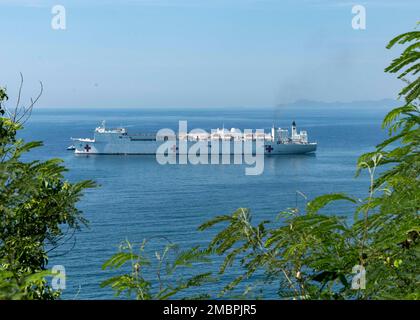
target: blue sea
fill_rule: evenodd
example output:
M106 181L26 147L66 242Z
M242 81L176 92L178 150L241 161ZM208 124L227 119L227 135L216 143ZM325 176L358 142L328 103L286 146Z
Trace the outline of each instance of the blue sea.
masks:
M368 178L366 174L354 179L357 157L365 152L372 151L375 145L387 136L381 128L381 120L388 109L357 106L357 108L285 108L233 109L224 108L206 109L169 108L165 109L136 109L42 108L36 109L20 134L26 140L41 140L45 145L31 152L24 158L28 160L40 159L44 160L55 157L62 158L69 171L64 174L69 181L90 179L98 182L98 187L87 191L78 206L89 221L89 227L84 227L62 246L50 253L49 266L64 265L67 277L62 299L111 299L115 296L110 288L100 288L99 283L115 273L101 270L102 264L117 251L119 244L127 239L133 243L140 243L145 239L149 239L149 251L160 250L168 241L178 244L182 250L197 245L205 246L217 230L198 232L197 226L217 215L233 213L238 207L250 208L255 222L275 219L279 212L290 207L304 207L305 199L296 192L301 192L309 199L325 193L344 192L357 197L365 197L368 186ZM290 127L292 120L296 121L298 129L307 130L311 141L318 141L318 149L315 155L297 155L269 156L265 158L265 167L262 176L245 176L245 165L159 165L154 156L76 156L65 148L71 144L70 137L93 137L93 129L99 125L101 120L106 120L108 126L123 126L133 133L155 131L162 128L178 129L178 120L188 120L188 129L199 128L207 130L219 127L247 129L264 129L268 132L273 124L282 127ZM235 265L222 279L205 287L206 292L214 294L240 273L239 267ZM338 203L331 212L351 218L353 213L345 203ZM213 263L200 266L200 271L206 270L217 271L221 259L215 258ZM265 298L276 298L276 284L265 286ZM149 277L153 279L154 275L151 271Z

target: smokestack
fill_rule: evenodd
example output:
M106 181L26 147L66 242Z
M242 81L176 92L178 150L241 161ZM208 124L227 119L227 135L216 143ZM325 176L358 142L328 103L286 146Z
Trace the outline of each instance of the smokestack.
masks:
M297 134L296 125L295 121L293 121L292 124L292 136L291 134L292 140L295 139L295 138Z

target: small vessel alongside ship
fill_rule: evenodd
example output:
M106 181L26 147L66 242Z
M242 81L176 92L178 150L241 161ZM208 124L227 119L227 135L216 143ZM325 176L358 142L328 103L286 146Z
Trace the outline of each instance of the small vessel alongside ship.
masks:
M181 154L185 148L179 148L180 143L185 142L190 146L198 142L202 144L208 144L209 149L214 144L218 142L227 147L218 148L218 154L234 154L235 144L253 143L254 147L250 149L249 153L255 153L256 149L255 145L261 145L265 155L296 154L304 154L316 152L317 146L317 142L308 142L308 135L306 131L297 131L296 123L293 122L290 136L288 129L276 128L273 126L270 133L260 132L249 132L245 130L243 134L239 129L233 128L229 130L224 128L214 130L210 133L178 133L173 139L171 149L174 154ZM75 154L104 154L129 155L133 154L140 155L153 155L159 153L159 146L168 141L168 137L161 137L155 133L146 133L134 135L129 135L126 128L107 128L104 121L103 124L95 129L93 139L89 138L72 138L74 145L73 144Z

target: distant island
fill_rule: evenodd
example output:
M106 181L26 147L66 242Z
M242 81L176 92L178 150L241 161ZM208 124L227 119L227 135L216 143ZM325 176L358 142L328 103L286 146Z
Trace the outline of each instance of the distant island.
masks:
M391 99L369 100L365 100L346 102L339 101L331 102L327 102L311 100L301 99L294 101L296 102L279 104L275 107L282 108L282 107L293 108L309 108L313 109L332 108L336 109L338 108L343 109L352 108L350 109L371 107L378 108L393 108L403 103L397 100Z

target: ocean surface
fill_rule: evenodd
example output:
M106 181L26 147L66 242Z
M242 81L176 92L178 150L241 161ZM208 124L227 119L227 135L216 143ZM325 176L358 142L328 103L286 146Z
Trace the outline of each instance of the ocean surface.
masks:
M366 174L354 179L356 160L360 154L369 151L387 135L379 126L387 108L356 108L311 108L211 109L92 109L86 108L64 109L36 109L20 135L27 140L42 140L44 145L25 156L25 160L62 158L69 171L64 175L71 181L90 179L98 182L98 187L87 191L78 206L89 221L89 225L78 232L62 246L51 252L49 266L64 265L67 274L66 288L63 292L62 299L106 299L115 297L111 289L99 287L100 282L116 273L101 270L102 264L116 252L120 243L127 239L133 243L139 243L148 238L150 252L161 249L169 241L178 244L182 250L197 245L205 246L217 230L199 232L196 227L214 216L231 213L241 207L251 208L255 223L267 219L274 220L280 211L297 205L302 208L306 200L297 191L306 195L309 199L325 193L344 192L359 197L365 197L368 185L368 178ZM123 126L133 133L155 131L162 128L178 129L178 120L188 120L188 129L199 128L207 130L219 127L247 129L264 129L268 132L272 125L289 128L293 120L297 121L298 129L307 130L311 141L319 142L316 155L290 155L265 157L264 173L258 176L245 176L245 165L159 165L154 156L76 156L65 148L71 144L70 137L93 137L93 129L99 125L101 120L106 120L108 126ZM238 274L239 269L235 266L221 280L205 287L205 292L215 293ZM344 216L353 217L345 203L338 203L333 212ZM200 266L200 271L206 270L217 271L220 262L216 257L212 263ZM266 287L264 298L275 298L277 288L275 284ZM152 271L148 277L154 278Z

